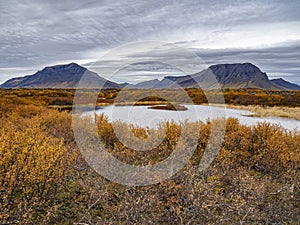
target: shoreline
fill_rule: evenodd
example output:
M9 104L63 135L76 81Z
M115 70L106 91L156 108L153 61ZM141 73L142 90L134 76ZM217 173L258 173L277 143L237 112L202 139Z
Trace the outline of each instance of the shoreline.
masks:
M267 106L265 107L257 105L250 105L248 106L242 105L222 104L201 104L204 105L209 106L223 107L231 109L243 110L247 110L252 112L255 113L251 116L256 117L274 117L287 118L291 119L300 120L300 107L296 107L278 106L272 106L274 107Z
M213 104L215 103L210 104L204 103L205 104L200 104L198 105L211 106L220 107L224 107L229 109L244 110L250 111L254 113L254 114L250 116L257 117L274 117L287 118L291 119L300 120L300 107L275 106L272 107L268 106L250 105L247 106L243 105L221 104ZM150 101L148 102L142 102L138 103L130 102L118 103L114 104L108 103L97 103L95 108L99 107L103 107L111 105L118 106L146 106L165 105L166 103L167 102L159 101ZM61 111L66 110L72 110L73 106L74 105L49 105L48 107L53 109L57 109ZM90 104L85 105L80 106L84 108L86 107L89 108L89 107L93 108L94 106ZM166 109L160 109L163 110L168 110Z

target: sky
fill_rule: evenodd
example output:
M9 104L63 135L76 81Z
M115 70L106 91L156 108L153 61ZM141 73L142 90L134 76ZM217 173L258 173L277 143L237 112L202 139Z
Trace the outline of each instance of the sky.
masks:
M171 58L175 65L192 64L190 58L180 54L188 51L200 58L206 66L222 63L238 63L249 62L256 65L271 78L281 77L289 81L300 84L300 1L269 1L265 0L247 1L233 1L169 0L146 1L142 0L105 0L101 1L77 0L52 1L36 0L0 0L0 84L13 77L32 74L46 66L75 62L97 72L102 76L117 82L124 82L135 83L149 79L161 78L167 75L182 75L180 69L167 64ZM125 72L112 76L105 73L104 67L114 66L121 60L135 63L118 69ZM163 48L149 48L149 41L162 43ZM116 54L120 49L122 54Z

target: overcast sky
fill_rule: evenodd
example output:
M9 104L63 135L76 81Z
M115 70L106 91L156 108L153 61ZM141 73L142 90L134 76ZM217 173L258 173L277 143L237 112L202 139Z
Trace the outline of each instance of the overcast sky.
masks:
M111 1L67 0L52 1L32 0L0 0L0 83L12 77L21 76L34 73L46 66L74 62L84 65L93 67L94 62L99 60L106 66L115 60L103 60L103 55L119 46L135 42L154 41L160 41L173 44L190 50L202 58L207 65L223 63L251 62L268 74L270 78L281 77L289 81L300 83L300 1L266 1L262 0L252 1L228 1L168 0L146 1L128 0L124 1L118 0ZM118 82L129 82L134 83L148 79L161 78L167 74L176 75L174 69L167 65L163 67L160 63L144 63L145 57L131 52L127 57L134 57L136 62L142 63L128 74L128 67L126 77L116 76L112 80ZM174 57L174 53L168 51L159 57ZM178 61L182 60L180 55L176 55ZM157 53L152 60L157 61ZM142 69L140 65L148 65ZM151 54L146 59L149 62Z

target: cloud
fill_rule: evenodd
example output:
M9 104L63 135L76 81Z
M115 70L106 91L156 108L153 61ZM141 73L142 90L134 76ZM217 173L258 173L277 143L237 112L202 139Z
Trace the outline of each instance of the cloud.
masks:
M0 1L0 83L19 72L22 76L31 68L41 68L45 66L66 62L84 62L98 60L106 52L120 45L138 41L155 40L173 43L177 43L179 46L204 51L207 47L206 57L209 62L219 62L234 59L240 61L251 59L264 69L270 70L271 75L280 74L289 75L289 79L299 82L299 69L295 62L300 58L292 48L285 47L281 58L275 54L281 53L271 46L293 40L300 40L300 1L285 1L227 1L223 0L214 2L195 0L165 0L151 1L133 0L123 1L119 0L113 1L105 0L101 1L89 0L85 1L73 0L60 1L32 0L23 1L19 0ZM226 58L222 58L221 52L226 53ZM266 52L271 49L278 53ZM21 68L27 68L22 73ZM286 51L292 51L294 55ZM140 55L144 60L145 56ZM263 55L268 59L263 59Z
M270 78L277 78L281 77L289 81L294 82L300 84L300 67L299 63L300 55L300 41L291 41L278 44L271 46L260 48L240 48L218 49L192 49L208 64L232 63L239 62L250 62L258 66L263 71L267 73Z
M228 63L239 63L250 62L258 66L262 71L266 72L271 79L281 77L291 82L300 83L300 67L299 63L300 53L300 41L290 41L274 45L257 48L231 48L221 49L181 48L180 45L189 46L189 42L182 42L174 44L169 44L153 47L147 45L143 46L139 46L133 51L134 44L128 46L131 51L124 50L124 47L115 49L116 54L110 54L108 58L104 56L96 62L85 64L86 67L109 79L116 81L135 83L149 78L154 79L160 79L167 75L185 75L195 73L207 68L210 65Z

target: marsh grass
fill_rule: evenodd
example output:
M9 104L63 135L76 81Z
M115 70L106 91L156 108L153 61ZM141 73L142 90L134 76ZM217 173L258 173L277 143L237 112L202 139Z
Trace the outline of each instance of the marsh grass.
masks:
M209 104L212 106L217 106L229 108L231 109L246 110L250 111L254 113L253 117L278 117L289 118L293 119L300 120L300 107L296 107L278 106L271 106L273 107L268 106L250 105L246 106L240 105L235 105Z

